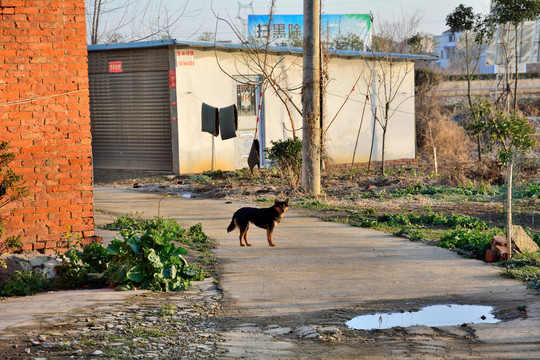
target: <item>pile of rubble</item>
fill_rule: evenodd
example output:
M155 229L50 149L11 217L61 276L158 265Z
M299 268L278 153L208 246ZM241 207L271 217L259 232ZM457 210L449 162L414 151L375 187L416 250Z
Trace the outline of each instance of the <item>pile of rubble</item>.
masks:
M497 235L491 239L491 249L486 250L485 261L489 263L506 260L510 259L510 249L506 237ZM540 249L538 245L534 242L521 226L514 225L512 228L512 253L521 253L524 251L534 252Z

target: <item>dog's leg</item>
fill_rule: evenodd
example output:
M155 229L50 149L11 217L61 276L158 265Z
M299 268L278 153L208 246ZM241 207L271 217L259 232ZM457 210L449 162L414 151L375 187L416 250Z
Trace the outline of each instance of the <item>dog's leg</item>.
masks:
M246 228L246 231L244 233L244 239L245 243L247 246L251 246L251 245L248 241L248 232L249 228Z
M240 246L244 247L242 246L244 246L243 241L244 234L241 230L240 232L239 238L240 244Z
M250 246L252 245L248 242L248 237L249 223L244 226L241 225L240 228L240 236L239 238L240 242L240 246L244 246L242 239L244 239L245 245Z
M267 238L269 245L270 246L274 247L276 246L273 242L273 226L269 226L267 229Z

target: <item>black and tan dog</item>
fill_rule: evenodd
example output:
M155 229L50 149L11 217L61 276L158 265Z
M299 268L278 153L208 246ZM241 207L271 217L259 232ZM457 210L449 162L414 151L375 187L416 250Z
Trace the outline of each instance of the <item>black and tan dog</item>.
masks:
M275 227L281 220L288 209L289 200L288 198L282 202L275 199L274 205L268 208L259 208L245 207L238 210L233 215L232 220L226 231L231 233L237 226L240 231L239 241L241 246L244 246L242 238L244 240L246 246L252 246L248 241L249 222L259 227L267 230L267 239L270 246L275 246L273 239L273 230Z

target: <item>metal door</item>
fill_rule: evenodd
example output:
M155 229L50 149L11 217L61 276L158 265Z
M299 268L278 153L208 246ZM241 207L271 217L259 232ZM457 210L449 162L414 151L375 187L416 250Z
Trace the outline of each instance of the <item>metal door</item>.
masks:
M169 48L154 48L152 49L139 49L89 52L89 79L92 140L92 147L95 167L106 169L127 169L172 171L172 148L169 99Z

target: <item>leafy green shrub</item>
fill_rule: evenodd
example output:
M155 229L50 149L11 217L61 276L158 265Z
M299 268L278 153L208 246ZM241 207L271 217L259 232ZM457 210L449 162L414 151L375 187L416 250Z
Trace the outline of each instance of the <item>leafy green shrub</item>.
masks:
M39 292L46 291L51 289L51 281L44 272L37 270L33 270L31 271L15 271L12 275L0 288L0 295L5 297L20 296L26 296L35 294Z
M104 275L109 262L109 255L106 249L100 243L91 243L80 249L74 246L70 246L70 249L61 255L62 264L56 267L57 275L53 280L53 288L58 289L95 288L105 287L107 284L107 279Z
M302 141L297 138L293 139L271 141L272 146L265 150L272 166L274 166L278 168L280 176L287 182L287 184L293 188L297 188L302 174Z
M406 238L412 241L425 241L427 240L423 233L418 229L407 227L403 227L398 231L392 234L395 236Z
M379 216L377 219L378 222L383 222L387 223L391 226L405 226L410 225L412 224L409 215L405 214L386 214Z
M540 233L537 233L533 235L532 238L535 243L540 246Z
M191 279L197 275L196 271L190 268L187 262L182 256L187 254L186 249L175 245L172 241L176 239L176 235L162 230L152 229L146 230L140 237L133 229L122 229L121 234L123 240L115 238L107 248L110 255L111 263L107 269L107 279L119 290L138 288L155 291L174 291L186 289L189 285Z
M491 247L491 239L498 234L502 234L501 229L494 229L490 231L483 231L459 228L444 233L438 246L445 248L456 249L461 249L462 251L469 252L477 259L482 259L485 255L485 251Z
M9 167L9 163L15 158L16 154L12 152L9 152L9 144L4 141L0 141L0 209L8 204L21 198L28 194L27 188L23 185L23 181L20 175L15 174ZM22 243L20 241L20 236L12 236L2 241L1 239L5 232L5 228L3 224L6 217L0 217L0 255L6 252L16 251L22 247ZM0 260L0 266L5 266L5 264ZM10 212L6 215L9 216Z
M505 269L502 275L508 277L522 280L530 287L540 292L540 251L533 252L525 252L522 254L516 254L511 258L500 263L500 266L504 267Z
M117 218L114 222L104 226L104 228L112 230L132 230L136 232L145 232L149 230L159 230L172 235L175 241L192 246L199 250L208 249L211 247L210 241L208 237L202 230L202 224L199 223L187 229L183 228L180 224L172 219L168 219L158 216L148 220L143 219L140 217L134 218L127 216L123 216Z
M378 217L378 222L385 222L392 226L428 225L437 225L446 226L452 228L459 226L463 228L481 230L486 230L490 228L485 222L477 218L466 215L458 214L454 214L447 216L445 216L439 213L430 212L429 214L421 216L413 214L386 214Z
M529 183L524 186L525 187L519 188L516 192L515 197L518 198L523 198L540 199L540 181L536 181L536 182Z
M393 190L388 194L393 197L400 197L410 195L444 195L448 196L450 195L473 196L488 196L498 195L501 191L491 187L483 186L473 187L472 185L465 187L464 186L452 187L425 185L419 183L408 187Z

